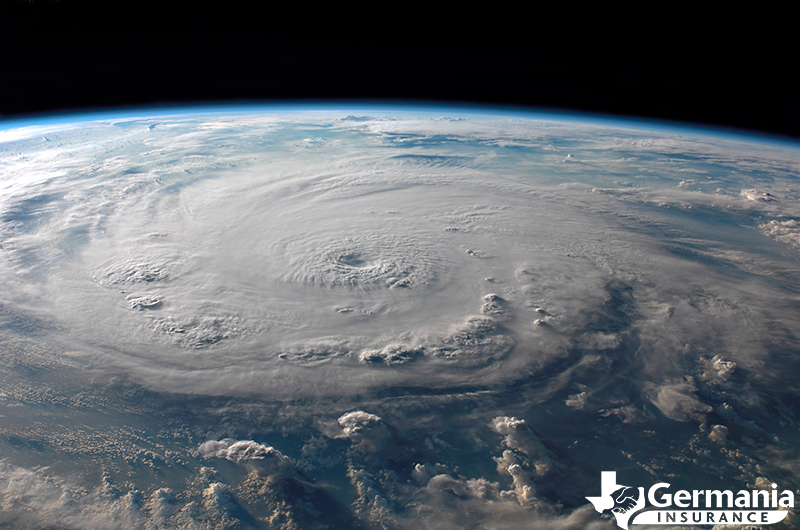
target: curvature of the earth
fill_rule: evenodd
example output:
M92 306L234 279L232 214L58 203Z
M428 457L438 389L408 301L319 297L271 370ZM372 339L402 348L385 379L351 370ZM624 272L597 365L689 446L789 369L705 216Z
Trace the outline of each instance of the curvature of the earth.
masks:
M748 138L521 114L480 114L433 108L212 110L206 112L68 121L0 130L0 508L0 524L22 527L283 528L611 528L584 498L597 492L600 471L616 470L626 484L674 483L679 488L753 489L776 481L783 490L798 488L798 361L800 252L800 152L797 147Z

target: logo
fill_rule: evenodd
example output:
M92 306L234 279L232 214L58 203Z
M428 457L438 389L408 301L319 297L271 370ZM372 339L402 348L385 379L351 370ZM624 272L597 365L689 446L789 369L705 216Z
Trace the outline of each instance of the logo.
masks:
M601 473L601 497L586 497L594 506L597 511L602 513L610 509L616 519L618 526L624 529L628 529L628 522L631 516L645 507L645 501L644 488L639 486L638 490L633 488L616 484L616 472L611 472L605 471Z
M733 492L729 490L679 490L673 493L669 493L670 483L657 483L650 487L646 496L643 486L638 488L617 484L615 471L602 471L601 476L601 495L597 497L586 497L599 513L611 511L619 527L627 530L630 524L668 525L772 524L782 521L788 514L787 508L794 508L794 493L790 490L777 491L777 484L772 483L770 489Z

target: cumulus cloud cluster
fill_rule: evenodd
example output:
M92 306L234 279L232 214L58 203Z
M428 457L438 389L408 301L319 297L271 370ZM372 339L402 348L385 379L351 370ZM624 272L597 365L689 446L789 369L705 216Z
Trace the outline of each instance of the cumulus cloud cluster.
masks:
M341 426L345 435L352 439L361 439L365 434L381 424L381 418L375 415L361 411L352 411L341 416L338 420L339 425Z
M52 478L38 472L3 464L0 468L0 496L3 508L0 512L0 524L13 528L51 528L80 529L86 528L109 529L130 529L151 528L155 530L165 530L173 528L195 528L199 530L211 530L217 528L234 528L242 524L240 508L226 485L219 483L208 484L198 492L195 500L186 501L184 491L181 498L170 488L158 488L147 494L135 489L121 495L105 483L89 490L76 483Z
M763 233L779 241L795 246L800 246L800 222L795 219L790 219L786 220L771 220L758 226Z
M199 452L207 458L211 457L224 458L236 463L241 463L254 460L262 460L271 458L280 459L284 456L281 453L272 447L262 445L250 440L236 440L227 438L219 441L210 440L200 445Z

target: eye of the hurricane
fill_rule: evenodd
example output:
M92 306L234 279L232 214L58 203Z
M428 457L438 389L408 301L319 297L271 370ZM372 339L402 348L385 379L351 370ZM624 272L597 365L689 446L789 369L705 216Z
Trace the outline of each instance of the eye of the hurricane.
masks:
M442 262L434 249L423 241L402 236L382 235L355 236L341 240L332 240L321 238L287 244L286 253L290 258L288 269L292 272L283 276L289 283L300 283L326 289L378 290L385 289L416 289L431 285L437 280Z
M371 260L370 260L359 253L353 252L340 254L335 260L341 265L348 268L359 269L369 269L378 266Z

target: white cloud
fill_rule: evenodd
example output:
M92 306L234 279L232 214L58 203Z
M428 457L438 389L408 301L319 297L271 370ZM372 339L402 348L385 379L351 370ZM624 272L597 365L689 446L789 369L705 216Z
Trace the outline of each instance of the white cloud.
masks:
M206 458L214 457L226 459L236 463L240 463L257 460L274 459L282 459L283 455L278 451L272 447L259 444L251 440L241 440L239 441L229 438L217 441L212 440L205 442L199 446L199 452Z
M712 407L702 402L695 394L696 386L690 381L667 383L651 389L651 401L667 418L682 422L692 421L705 422L706 414L712 411Z

